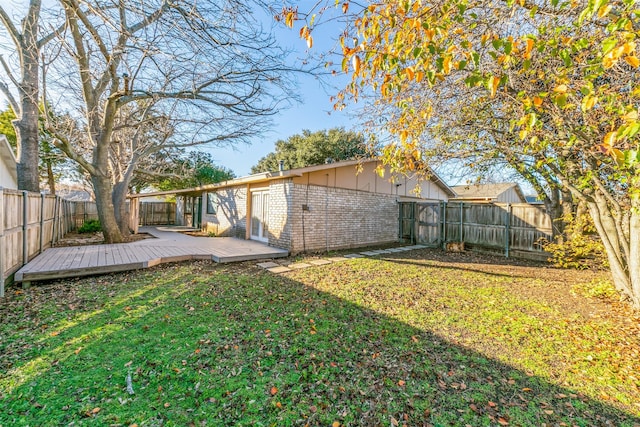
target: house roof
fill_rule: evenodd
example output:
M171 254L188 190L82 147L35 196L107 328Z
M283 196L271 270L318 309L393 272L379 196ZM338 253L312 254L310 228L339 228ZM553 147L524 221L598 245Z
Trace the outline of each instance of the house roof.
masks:
M5 135L0 134L0 157L7 167L12 177L17 181L17 161L14 153L12 148L9 143Z
M197 194L206 191L214 190L237 185L266 182L273 180L289 177L300 177L307 173L348 166L353 166L380 161L377 159L361 159L357 160L349 160L286 170L273 172L265 172L246 176L214 184L206 185L192 188L177 190L155 192L135 194L130 195L129 197L145 197L180 194L182 195ZM431 171L431 180L450 196L454 197L455 193L438 175Z
M513 188L514 188L517 193L523 202L526 200L524 195L518 183L509 183L483 184L460 185L451 187L457 195L455 199L462 200L460 199L469 200L486 200L488 201L497 199L501 194Z

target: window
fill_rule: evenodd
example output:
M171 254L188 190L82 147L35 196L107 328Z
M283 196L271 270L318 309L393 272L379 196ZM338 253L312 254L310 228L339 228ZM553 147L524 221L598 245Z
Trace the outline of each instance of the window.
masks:
M215 215L217 213L218 203L218 198L216 193L207 193L207 204L206 213Z

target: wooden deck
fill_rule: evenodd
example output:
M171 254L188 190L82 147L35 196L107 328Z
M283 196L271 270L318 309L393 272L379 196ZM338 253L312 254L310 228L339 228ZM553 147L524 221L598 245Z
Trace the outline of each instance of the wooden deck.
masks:
M142 227L139 232L146 232L156 237L131 243L50 248L46 250L15 273L15 281L27 285L32 281L74 277L147 268L163 263L191 260L212 260L219 263L275 258L288 256L288 251L268 246L259 242L227 237L194 237L173 231L171 228L155 227Z

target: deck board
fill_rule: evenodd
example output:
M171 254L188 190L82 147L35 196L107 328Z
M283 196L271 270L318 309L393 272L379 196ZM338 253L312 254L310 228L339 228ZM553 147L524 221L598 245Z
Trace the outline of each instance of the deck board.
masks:
M15 275L15 282L23 282L109 273L149 267L162 263L199 259L206 259L218 262L231 262L275 258L288 256L288 251L272 247L260 242L227 237L194 237L172 231L166 228L144 227L139 231L152 234L155 238L130 243L51 248L47 249L24 266Z

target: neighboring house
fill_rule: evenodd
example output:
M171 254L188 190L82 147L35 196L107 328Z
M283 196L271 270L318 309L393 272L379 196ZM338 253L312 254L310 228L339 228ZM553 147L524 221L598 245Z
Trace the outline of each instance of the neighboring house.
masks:
M499 183L497 184L475 184L452 186L453 191L458 195L449 200L459 202L484 202L507 203L528 203L520 187L517 183Z
M15 155L5 135L0 135L0 187L11 189L17 189L17 163Z
M380 162L376 160L353 160L289 170L252 175L213 185L173 192L178 196L177 216L179 225L195 226L218 236L231 236L262 241L272 246L288 249L292 253L348 248L393 242L398 240L399 201L446 201L456 194L434 173L431 179L420 183L419 194L414 194L418 181L399 176L391 183L388 172L383 179L374 171Z
M529 204L534 205L544 205L544 201L539 199L537 195L525 195L526 202Z

